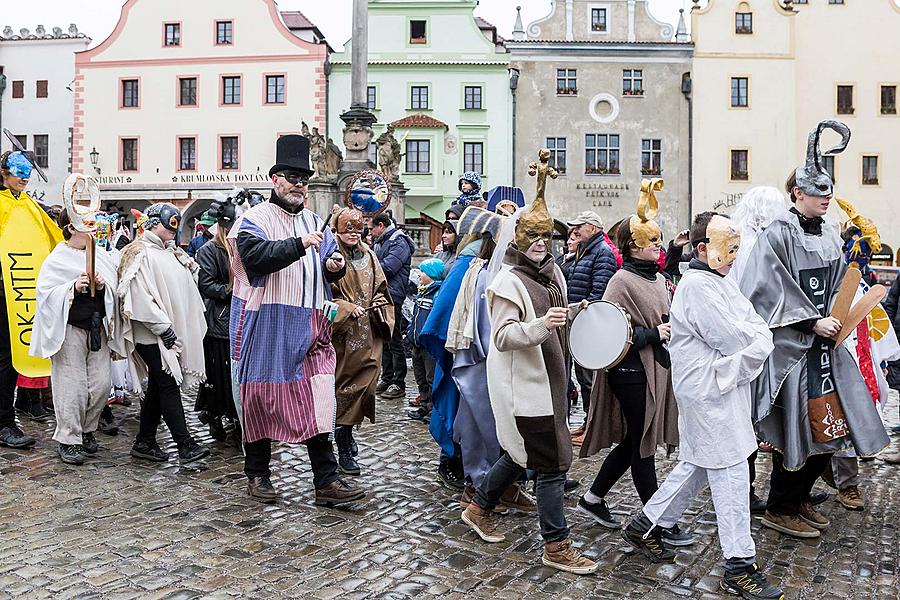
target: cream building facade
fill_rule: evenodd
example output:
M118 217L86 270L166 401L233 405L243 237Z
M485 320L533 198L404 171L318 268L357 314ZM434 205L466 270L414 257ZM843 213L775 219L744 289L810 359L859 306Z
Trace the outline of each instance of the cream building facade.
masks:
M661 210L659 220L667 240L689 224L689 100L682 90L689 83L692 48L683 21L677 25L657 21L645 0L553 0L548 15L524 28L518 19L513 39L507 42L512 68L519 70L515 98L515 182L528 192L531 185L526 169L541 147L548 147L561 177L548 186L548 203L553 214L563 220L587 209L599 213L607 227L635 212L642 177L663 177L667 186L658 195Z
M836 180L835 193L853 202L859 211L879 224L883 240L895 250L900 242L900 231L889 226L900 221L900 208L890 194L900 185L900 174L895 167L900 159L900 116L896 107L900 78L896 66L900 48L900 7L895 0L747 0L710 0L704 5L696 1L691 14L695 48L693 72L694 119L694 201L696 210L713 209L730 212L746 191L755 185L773 185L781 190L790 171L804 161L808 134L823 118L844 121L853 131L847 151L826 161ZM835 219L847 219L835 202L829 212ZM823 147L838 139L830 131L823 136Z
M9 129L27 149L35 151L37 161L49 180L45 182L35 173L29 182L28 193L37 200L49 205L62 203L61 190L72 165L73 104L74 57L76 52L86 49L92 41L73 24L65 28L37 25L34 30L22 29L15 31L7 25L0 34L0 82L5 80L5 87L0 83L0 127ZM0 135L0 152L12 149L12 145L5 135Z
M280 14L273 0L126 0L114 31L101 45L75 55L74 169L90 173L96 163L106 204L123 211L161 201L174 202L185 211L184 227L189 229L192 217L204 211L216 192L238 187L270 188L268 171L275 158L275 141L280 134L300 132L301 120L324 129L326 114L325 65L328 47L312 25L294 13Z

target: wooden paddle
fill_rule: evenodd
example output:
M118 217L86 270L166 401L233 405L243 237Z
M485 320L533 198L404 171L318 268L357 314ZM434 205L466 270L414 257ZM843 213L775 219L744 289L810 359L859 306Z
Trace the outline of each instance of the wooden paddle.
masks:
M835 339L835 344L838 345L844 341L850 334L886 296L888 290L882 285L876 284L867 292L863 296L857 303L853 305L846 317L842 322L842 327Z
M861 279L861 273L859 269L855 267L850 267L846 273L842 281L834 303L830 315L838 320L843 324L849 312Z

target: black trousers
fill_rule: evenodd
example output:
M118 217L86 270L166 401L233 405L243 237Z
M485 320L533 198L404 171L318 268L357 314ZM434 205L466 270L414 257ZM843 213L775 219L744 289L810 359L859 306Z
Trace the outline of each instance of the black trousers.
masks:
M338 468L333 449L328 433L322 433L305 441L313 473L313 481L315 489L322 489L338 479ZM271 477L270 465L272 452L272 441L268 439L262 439L254 442L244 443L245 459L244 471L247 477Z
M187 428L181 394L180 387L173 377L163 370L161 353L157 345L136 344L136 351L149 368L148 385L141 403L139 429L136 437L137 441L154 442L161 419L164 419L173 439L179 448L192 439Z
M801 503L809 500L810 494L815 482L821 475L826 467L830 467L830 463L833 453L810 456L803 467L796 471L787 471L783 465L783 455L777 451L772 453L773 462L770 483L770 489L767 504L767 510L773 514L786 515L797 515Z
M586 369L575 363L574 368L577 382L580 388L583 408L586 419L589 412L590 400L592 390L595 371Z
M10 426L15 426L14 395L18 374L13 367L8 318L5 297L0 294L0 429Z
M431 410L433 404L432 393L435 365L434 359L426 349L418 344L413 345L412 363L416 382L421 402L421 406L426 410Z
M407 372L406 358L403 343L403 333L409 325L402 314L402 302L394 305L394 326L391 338L383 347L382 362L382 381L391 384L395 384L405 390L405 380Z
M626 423L627 432L623 440L607 455L589 491L598 496L603 498L630 467L633 481L643 505L651 498L658 488L654 457L641 458L640 447L646 413L646 377L643 371L634 372L610 371L609 376L610 387L618 400Z
M754 485L756 474L756 470L755 463L758 456L758 451L754 451L747 459L748 463L750 488L751 496L754 492Z

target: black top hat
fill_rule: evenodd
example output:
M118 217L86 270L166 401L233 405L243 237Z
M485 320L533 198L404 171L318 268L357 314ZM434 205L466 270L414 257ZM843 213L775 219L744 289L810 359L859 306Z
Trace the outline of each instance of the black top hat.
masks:
M277 140L276 153L276 162L269 171L270 176L280 171L289 170L298 171L311 176L314 172L310 167L309 158L310 144L308 138L300 135L293 134L291 135L284 135Z

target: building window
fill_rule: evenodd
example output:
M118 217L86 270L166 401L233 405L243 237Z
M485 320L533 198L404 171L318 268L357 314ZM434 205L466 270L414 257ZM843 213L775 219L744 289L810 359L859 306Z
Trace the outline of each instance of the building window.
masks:
M661 150L661 139L642 139L641 170L642 175L659 175L662 173Z
M828 4L831 5L842 5L844 4L844 0L828 0Z
M197 96L197 78L195 77L179 78L179 106L197 106L198 101Z
M196 170L196 137L182 137L178 139L179 151L179 170L184 171L191 171Z
M585 174L620 174L619 159L620 147L619 134L586 134L585 139Z
M794 4L807 4L808 2L808 0L794 0L793 3Z
M748 107L748 101L749 97L748 90L748 77L731 77L731 107Z
M557 95L577 95L577 73L576 69L557 69Z
M744 149L740 150L731 150L731 181L749 181L749 151Z
M233 21L216 21L216 45L229 45L233 44Z
M410 105L411 109L428 109L428 86L411 86L411 98Z
M36 98L48 98L48 80L38 80L36 83Z
M748 12L737 12L735 15L735 34L752 34L752 13Z
M854 114L853 101L853 85L837 85L837 114L850 115Z
M235 136L222 136L220 139L221 152L220 161L220 170L235 170L239 169L239 139Z
M24 98L24 81L20 80L12 81L12 98L17 99Z
M594 32L607 32L607 10L604 8L591 8L591 30Z
M266 77L266 90L267 88L266 101L267 104L285 104L285 75L270 75Z
M38 166L42 168L48 168L49 148L49 136L45 134L43 135L33 135L35 160Z
M893 115L897 114L896 104L897 86L895 85L886 85L881 87L881 114L886 115Z
M134 138L123 138L121 141L121 154L122 158L121 169L123 171L137 171L138 167L138 139Z
M368 110L376 110L377 104L377 90L375 86L367 86L367 106Z
M878 174L878 156L863 156L862 171L862 185L879 185Z
M558 137L556 138L546 138L546 142L545 146L550 152L549 165L557 170L558 174L565 174L566 170L566 137Z
M834 184L837 184L835 168L835 159L834 155L826 155L822 157L822 165L825 170L831 177Z
M427 43L426 29L427 23L423 20L410 20L410 44L423 44Z
M407 140L406 145L406 173L430 173L430 140Z
M623 95L630 96L642 96L644 92L643 85L642 69L625 69L623 72Z
M122 80L122 108L135 108L139 107L139 81L136 79L131 79L127 80Z
M164 26L164 46L180 46L180 31L181 25L178 23L166 23Z
M481 174L483 173L483 143L480 142L472 143L467 142L463 144L464 153L464 171L469 173L469 171Z
M241 76L222 76L222 105L241 105Z
M482 88L479 86L465 86L464 93L464 109L482 109Z

